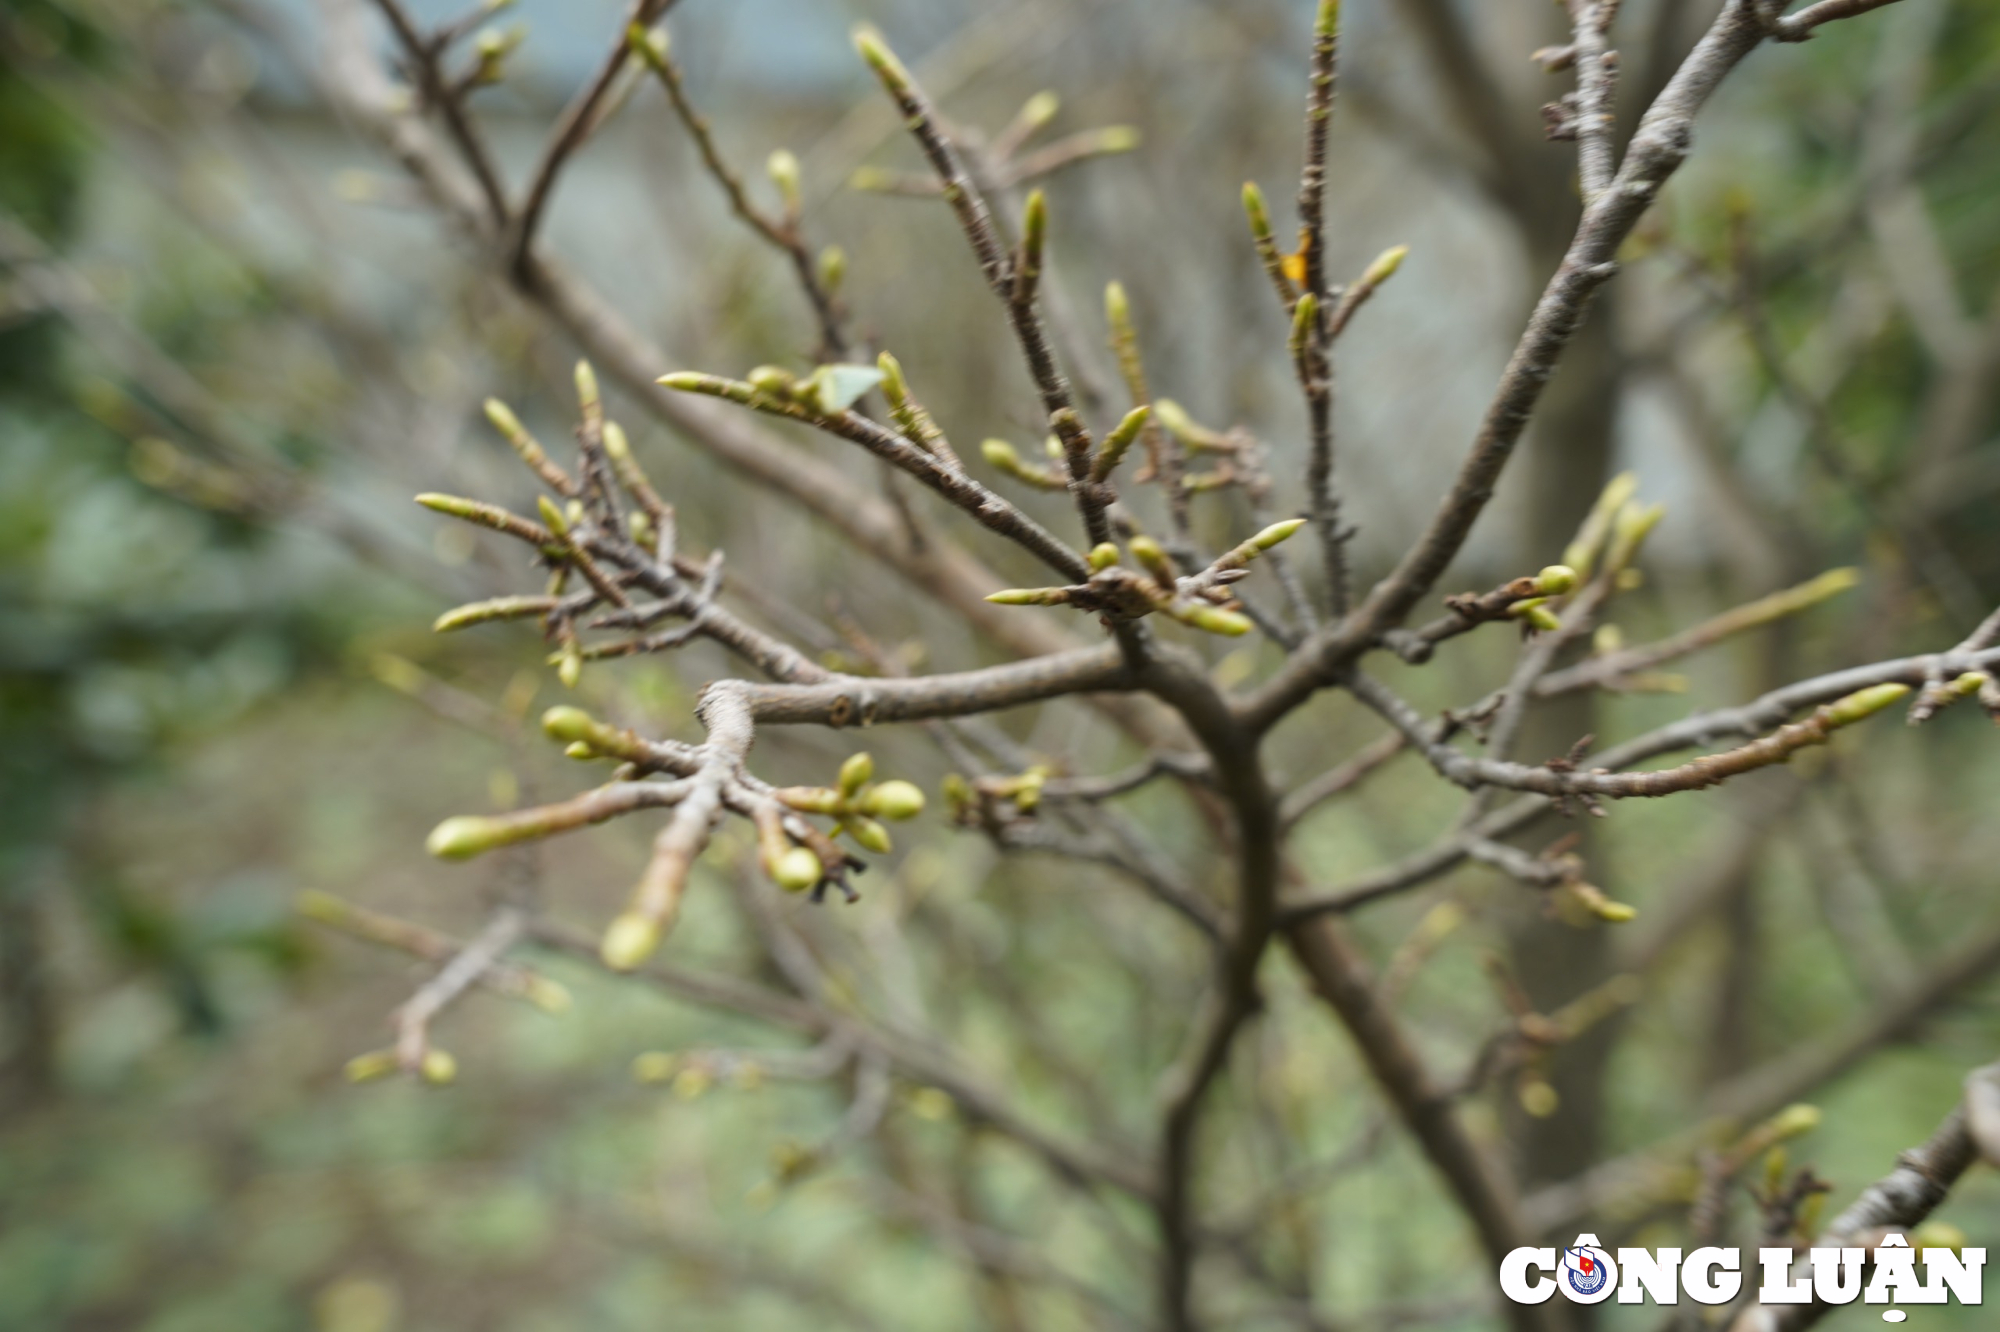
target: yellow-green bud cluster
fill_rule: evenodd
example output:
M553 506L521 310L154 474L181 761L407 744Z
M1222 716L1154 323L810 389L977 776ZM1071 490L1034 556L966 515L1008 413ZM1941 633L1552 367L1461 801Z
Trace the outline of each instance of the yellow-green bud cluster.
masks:
M891 836L880 820L903 821L916 817L926 807L923 792L912 782L896 779L875 783L873 757L864 751L851 756L843 764L835 787L786 788L778 792L778 798L789 807L802 812L829 816L837 820L839 830L848 834L859 846L878 854L887 854L892 848ZM779 857L772 855L767 868L783 883L778 871ZM803 860L797 862L795 878L803 878ZM817 873L801 887L809 887L821 877Z

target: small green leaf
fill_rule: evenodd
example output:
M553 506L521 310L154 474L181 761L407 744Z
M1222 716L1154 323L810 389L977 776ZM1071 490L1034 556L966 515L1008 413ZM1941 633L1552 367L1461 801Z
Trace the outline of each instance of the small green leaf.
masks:
M825 414L832 415L842 412L884 381L884 373L879 367L853 364L828 364L817 368L805 383L815 405Z

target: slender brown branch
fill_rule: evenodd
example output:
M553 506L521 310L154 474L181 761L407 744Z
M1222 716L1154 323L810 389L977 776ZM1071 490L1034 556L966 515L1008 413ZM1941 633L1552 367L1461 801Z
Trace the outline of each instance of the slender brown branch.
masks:
M564 165L598 127L600 108L632 56L626 33L631 24L649 25L670 9L675 0L633 0L615 42L594 75L565 108L532 173L523 204L513 222L509 244L512 270L525 278L536 233Z
M1899 683L1874 686L1818 708L1810 718L1786 724L1744 745L1666 770L1638 773L1617 773L1601 767L1579 772L1570 760L1536 766L1465 754L1444 743L1430 742L1425 719L1377 682L1358 673L1350 680L1350 691L1402 731L1443 776L1470 790L1494 786L1557 797L1574 796L1624 798L1657 797L1710 787L1749 771L1782 763L1801 749L1826 743L1834 731L1872 713L1908 692L1909 686Z
M823 357L833 360L846 359L847 347L839 305L821 277L814 256L804 240L796 219L774 220L751 200L741 181L721 154L708 122L688 98L680 72L662 31L657 42L642 23L627 28L628 44L660 82L677 117L695 143L704 166L723 191L734 214L756 234L787 257L819 324Z
M985 198L922 88L877 35L865 31L856 41L861 52L905 117L905 122L938 176L947 200L961 224L989 286L1005 305L1011 326L1038 391L1049 426L1064 445L1072 490L1092 546L1108 541L1111 535L1104 513L1107 500L1100 486L1090 480L1091 440L1078 415L1069 383L1058 363L1035 301L1044 224L1035 219L1045 207L1038 192L1030 197L1023 245L1019 257L1010 259Z
M1820 0L1797 12L1779 19L1772 26L1772 36L1776 41L1795 42L1807 40L1818 27L1830 22L1859 15L1896 2L1896 0Z
M446 961L445 965L392 1015L391 1023L397 1034L395 1045L398 1062L407 1073L422 1071L430 1054L429 1024L468 990L486 979L506 951L523 935L524 916L518 908L503 905L471 940Z
M1370 744L1348 760L1301 784L1285 796L1281 809L1280 824L1288 830L1322 803L1351 789L1408 747L1407 739L1399 732L1391 731Z
M1073 694L1134 689L1138 685L1117 644L1096 647L958 673L901 679L836 676L816 684L757 684L727 679L710 686L710 694L726 693L741 697L756 722L771 724L811 724L845 727L971 715Z
M1594 765L1608 774L1653 757L1730 736L1758 736L1800 711L1880 684L1920 685L1933 667L1934 657L1916 655L1820 676L1775 690L1739 707L1711 710L1656 729L1594 755ZM1427 883L1464 862L1468 835L1494 840L1523 828L1553 807L1546 795L1534 795L1512 802L1488 815L1470 829L1448 835L1433 846L1340 887L1284 903L1281 914L1287 922L1323 913L1349 911L1384 897ZM1955 661L1963 671L2000 664L2000 647L1966 655ZM1422 719L1384 698L1383 703L1402 717L1398 732L1409 736L1408 726L1424 727ZM1553 773L1558 787L1567 774Z
M1581 689L1617 686L1619 680L1706 648L1735 635L1800 612L1855 584L1858 575L1852 569L1836 569L1809 581L1734 608L1657 642L1601 653L1564 670L1549 673L1534 684L1536 697L1548 697ZM1962 644L1960 651L1974 650Z
M1307 405L1309 444L1307 479L1309 510L1321 548L1327 583L1326 604L1331 616L1345 616L1349 606L1349 591L1339 497L1335 485L1332 423L1333 375L1324 214L1327 148L1337 72L1338 0L1321 0L1316 16L1305 123L1305 152L1299 193L1300 241L1305 273L1303 303L1310 298L1302 337L1295 331L1295 358Z
M974 518L978 523L1024 547L1065 577L1082 579L1091 573L1086 559L1009 501L901 435L851 410L829 413L816 408L802 396L764 390L749 383L693 373L667 375L660 381L676 389L725 398L757 410L806 423L858 444L876 456L906 472Z
M1860 1021L1719 1085L1703 1100L1701 1123L1660 1143L1599 1164L1576 1177L1536 1192L1524 1204L1537 1234L1560 1230L1611 1199L1672 1191L1664 1176L1712 1134L1718 1124L1754 1123L1807 1096L1890 1043L1906 1037L1926 1019L1970 985L1991 975L2000 964L2000 928L1989 927L1937 960L1923 975Z
M468 945L440 931L364 908L327 893L309 892L300 894L295 907L304 917L368 942L392 948L437 964L446 964L463 952ZM559 984L517 963L500 960L496 955L475 978L478 984L498 994L530 1002L547 1011L560 1011L568 1007L568 992Z
M1926 1142L1900 1156L1892 1173L1873 1183L1813 1241L1818 1248L1869 1247L1871 1239L1882 1230L1906 1230L1919 1224L1944 1202L1954 1185L1982 1155L1975 1136L1973 1108L1984 1086L2000 1075L2000 1065L1990 1065L1967 1074L1965 1098L1952 1110ZM1745 1308L1730 1325L1731 1332L1800 1332L1817 1324L1836 1307L1816 1298L1802 1305L1753 1305Z
M1060 1176L1087 1186L1107 1184L1144 1201L1152 1190L1143 1168L1120 1152L1094 1145L1068 1142L1033 1123L1003 1094L960 1066L954 1058L926 1038L874 1026L859 1019L822 1010L806 1002L756 984L652 962L629 973L631 977L702 1005L722 1008L809 1035L842 1040L859 1054L884 1057L919 1083L945 1091L969 1119L1019 1143ZM536 920L529 927L533 940L556 950L602 966L597 938L551 921Z
M1588 206L1564 258L1539 299L1451 489L1426 528L1389 575L1378 583L1355 613L1315 634L1245 707L1251 725L1268 726L1374 642L1379 634L1401 621L1444 572L1482 512L1546 384L1583 319L1596 291L1615 274L1617 250L1691 149L1693 118L1723 79L1763 38L1766 30L1751 0L1731 0L1642 118L1615 179Z
M653 381L673 359L643 338L604 299L555 260L531 250L526 273L502 265L497 273L579 343L586 355L657 417L718 461L776 494L785 496L960 615L978 631L1022 656L1057 653L1077 647L1076 640L1048 616L1023 616L984 601L1001 581L957 544L933 537L921 550L910 546L905 525L891 505L859 486L840 470L748 425L731 409L660 388ZM437 204L446 218L487 248L496 240L475 198L421 127L400 112L369 51L340 44L308 71L319 77L325 95L380 139ZM1099 706L1145 743L1185 743L1161 715L1116 698L1100 698Z
M1333 1008L1357 1045L1373 1077L1470 1222L1490 1263L1496 1265L1511 1251L1529 1241L1512 1194L1493 1165L1466 1132L1449 1097L1435 1085L1406 1033L1383 1003L1365 962L1334 922L1301 920L1287 926L1287 941L1316 993ZM1556 1325L1542 1307L1510 1304L1503 1306L1510 1325L1519 1332L1541 1332Z
M424 104L437 110L454 142L475 177L491 223L496 227L505 225L509 212L505 191L484 140L474 130L464 108L461 94L446 83L441 66L442 46L437 37L426 38L398 0L375 0L409 57L411 68L418 80Z
M1610 184L1615 170L1614 123L1618 61L1617 53L1608 48L1609 26L1618 9L1617 0L1568 0L1573 26L1573 61L1577 74L1573 131L1577 141L1581 192L1587 206Z

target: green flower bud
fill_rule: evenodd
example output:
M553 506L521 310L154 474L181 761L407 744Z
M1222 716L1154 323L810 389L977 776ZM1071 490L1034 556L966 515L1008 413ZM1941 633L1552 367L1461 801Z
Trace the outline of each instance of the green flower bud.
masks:
M746 377L746 381L754 391L776 395L787 395L794 389L796 381L792 374L780 367L769 365L761 365L752 369Z
M565 986L551 979L531 973L526 976L524 983L526 998L537 1008L550 1015L561 1015L572 1007L572 996Z
M921 790L912 783L900 779L881 783L865 794L861 804L866 813L882 818L897 821L907 820L922 812L925 806L925 798Z
M589 742L604 729L599 722L583 709L568 705L559 705L546 710L541 720L544 731L551 739L561 742Z
M853 40L857 51L870 66L885 86L893 92L902 92L910 86L910 75L873 26L863 25L854 29Z
M1573 540L1565 550L1561 562L1577 571L1579 578L1589 577L1600 547L1615 515L1624 507L1636 490L1639 481L1634 473L1626 472L1618 475L1608 482Z
M821 284L830 295L838 293L844 284L847 268L847 257L843 248L837 245L827 245L818 256L818 274Z
M1782 1147L1775 1147L1765 1156L1764 1167L1764 1181L1766 1193L1774 1195L1782 1185L1789 1163L1788 1155Z
M415 695L425 687L428 678L423 669L405 658L387 653L377 653L372 656L369 663L371 672L377 680L386 686L406 694Z
M1811 1193L1801 1203L1796 1214L1796 1227L1799 1234L1810 1241L1819 1236L1820 1222L1827 1196L1825 1192Z
M851 800L873 776L874 768L871 754L860 752L849 757L843 764L839 772L838 785L842 798Z
M1103 542L1093 547L1088 556L1089 566L1094 573L1119 564L1120 554L1117 547L1109 542Z
M1176 580L1172 564L1163 547L1155 539L1140 533L1129 540L1127 546L1133 556L1163 587L1172 588Z
M878 355L877 366L883 374L882 388L892 407L900 408L908 396L909 392L905 375L898 359L886 350Z
M1302 357L1318 324L1318 299L1312 292L1305 292L1296 302L1293 312L1293 320L1288 343L1290 354L1296 359Z
M358 1055L347 1061L343 1071L347 1080L356 1084L380 1079L394 1072L398 1066L398 1060L394 1050L379 1050Z
M800 206L801 192L801 172L799 159L787 149L779 148L769 155L766 165L767 174L778 189L788 214L796 214Z
M1182 612L1179 618L1190 625L1208 632L1224 636L1237 637L1247 633L1255 626L1246 616L1202 603L1196 603Z
M839 812L843 803L843 798L837 790L820 787L808 788L787 788L779 793L779 798L789 807L801 812L819 814L831 814Z
M583 761L595 760L598 756L598 752L589 744L583 741L575 741L565 747L564 752L565 756L574 760Z
M634 22L628 26L626 35L629 48L652 68L658 70L663 66L670 49L670 40L665 28L655 31L649 30L642 24Z
M1270 525L1251 538L1249 542L1261 551L1267 551L1287 539L1305 526L1308 520L1304 518L1295 518Z
M1102 481L1114 471L1132 444L1139 436L1152 414L1151 407L1141 404L1129 411L1104 439L1092 468L1093 479Z
M432 624L433 631L441 633L493 621L518 619L543 614L549 607L549 599L530 596L509 596L461 605L439 616Z
M1543 568L1536 577L1535 582L1538 593L1547 596L1558 596L1571 592L1578 583L1577 571L1566 565L1557 564Z
M431 1048L424 1054L420 1067L421 1075L426 1082L439 1086L447 1085L455 1080L457 1069L455 1058L443 1049Z
M634 912L628 912L616 918L603 937L600 952L604 964L614 971L629 972L643 964L658 948L662 938L662 930L658 923Z
M1920 1253L1931 1249L1946 1250L1959 1254L1969 1242L1966 1233L1958 1227L1947 1222L1931 1220L1920 1226L1908 1236L1911 1247Z
M468 859L508 842L506 830L497 820L475 816L456 816L445 820L437 825L426 840L426 848L429 854L441 859L460 860Z
M1045 245L1048 217L1047 201L1044 191L1038 188L1031 191L1025 200L1022 227L1022 246L1025 265L1030 272L1039 270Z
M346 924L353 917L353 912L346 902L332 894L316 890L307 890L298 894L294 900L294 908L299 914L317 922L338 927Z
M1910 686L1898 683L1885 683L1858 690L1828 705L1829 723L1835 727L1843 727L1862 720L1891 705L1909 693Z
M635 1057L631 1065L631 1074L634 1080L643 1085L659 1085L669 1082L679 1070L681 1065L679 1057L673 1053L661 1051L648 1051Z
M538 495L537 506L544 525L559 537L565 536L569 529L569 523L562 509L548 495Z
M1242 201L1253 235L1260 241L1270 238L1272 233L1267 205L1260 188L1255 183L1247 182L1242 186Z
M1043 128L1055 118L1061 102L1056 92L1044 90L1031 96L1021 109L1017 117L1020 123L1031 131Z
M1549 1082L1540 1078L1525 1079L1519 1086L1517 1094L1523 1110L1532 1117L1545 1120L1555 1114L1561 1104L1559 1094Z
M1666 510L1663 504L1641 505L1634 503L1628 503L1620 508L1612 523L1611 538L1606 557L1607 566L1622 572L1636 555L1639 547L1664 516Z
M1555 632L1561 628L1561 622L1558 616L1544 604L1528 605L1524 603L1513 608L1513 612L1536 630L1543 632Z
M786 1184L795 1182L810 1173L818 1165L818 1152L799 1143L787 1141L778 1144L771 1149L770 1156L773 1173L779 1183Z
M1396 246L1384 251L1368 266L1360 281L1371 288L1385 281L1395 273L1407 255L1410 247L1406 244Z
M489 421L530 468L544 475L552 469L545 450L523 426L516 415L506 403L496 398L487 398L484 404L484 411Z
M819 882L825 873L818 855L804 846L793 846L780 856L770 870L771 877L781 888L794 893L809 890Z
M1802 1136L1815 1130L1822 1121L1823 1115L1818 1107L1802 1103L1789 1106L1767 1121L1766 1130L1776 1141L1784 1141Z
M1178 438L1184 439L1200 430L1177 401L1170 399L1158 399L1152 405L1153 413L1163 427Z
M1106 318L1115 335L1122 337L1130 330L1130 312L1127 292L1121 282L1113 281L1107 284L1105 298Z
M1069 595L1065 588L1040 588L1036 589L1006 589L987 595L984 599L991 603L1005 605L1059 605L1068 601Z
M856 815L843 819L841 827L863 848L877 854L888 854L892 848L892 841L889 832L880 822L868 817Z
M989 438L981 443L981 453L988 464L999 470L1013 472L1021 468L1023 464L1018 452L1009 442L995 438Z

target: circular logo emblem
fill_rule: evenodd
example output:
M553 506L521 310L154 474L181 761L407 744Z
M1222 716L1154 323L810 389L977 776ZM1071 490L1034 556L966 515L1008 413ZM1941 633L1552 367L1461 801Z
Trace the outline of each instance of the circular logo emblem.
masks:
M1582 1245L1562 1250L1562 1278L1566 1295L1577 1302L1596 1303L1610 1294L1615 1277L1615 1266L1607 1253L1595 1246Z

